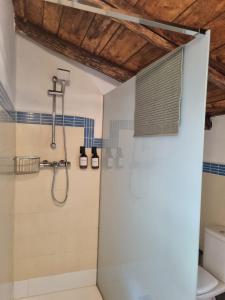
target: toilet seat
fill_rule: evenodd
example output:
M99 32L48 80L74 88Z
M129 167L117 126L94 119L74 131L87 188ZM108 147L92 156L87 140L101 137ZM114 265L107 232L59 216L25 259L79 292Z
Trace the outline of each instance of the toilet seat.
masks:
M209 273L204 269L200 266L198 268L198 281L197 292L197 296L205 294L209 292L215 288L218 284L218 280L212 275Z

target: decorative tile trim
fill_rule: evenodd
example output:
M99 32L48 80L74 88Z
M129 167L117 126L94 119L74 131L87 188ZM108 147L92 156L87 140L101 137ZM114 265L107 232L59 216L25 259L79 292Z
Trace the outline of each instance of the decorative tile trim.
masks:
M66 115L64 118L64 122L65 126L74 127L80 127L84 128L84 146L87 148L95 147L102 148L102 139L96 138L94 138L94 134L95 120L90 118L75 116ZM42 113L38 113L24 112L18 111L13 114L12 114L16 123L31 124L51 125L52 123L52 115L50 114ZM61 115L56 115L56 125L58 126L62 126L63 124L63 119Z
M212 163L208 162L204 162L203 165L203 172L217 175L224 176L225 176L225 165L223 164Z

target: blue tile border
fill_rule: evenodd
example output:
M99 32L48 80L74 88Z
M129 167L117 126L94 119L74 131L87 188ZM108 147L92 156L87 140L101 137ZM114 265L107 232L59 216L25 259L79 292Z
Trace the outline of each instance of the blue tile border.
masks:
M0 105L2 109L0 112L0 122L13 122L27 124L31 124L52 125L52 115L45 113L37 113L18 111L14 111L14 106L9 97L1 81L0 82ZM84 128L84 146L88 148L95 147L102 148L102 139L96 138L94 136L95 121L94 119L76 116L65 115L64 122L65 126L75 127L79 127ZM56 126L63 126L63 120L61 115L56 115Z
M204 173L208 173L217 175L221 176L225 176L225 164L221 164L206 162L204 162L203 165L203 171Z
M96 138L94 136L95 121L94 119L77 116L66 115L64 118L64 122L65 126L74 127L80 127L84 128L84 146L87 148L95 147L102 148L102 139ZM41 113L34 113L28 112L18 111L12 114L16 123L30 124L51 125L52 123L52 116L51 114ZM61 115L56 115L56 125L58 126L62 126L63 124L63 119Z

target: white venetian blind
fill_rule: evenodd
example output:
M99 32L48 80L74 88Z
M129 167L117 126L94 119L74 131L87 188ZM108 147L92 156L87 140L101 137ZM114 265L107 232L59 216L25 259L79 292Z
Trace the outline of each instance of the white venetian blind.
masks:
M136 92L135 115L135 129L134 136L170 135L177 134L179 130L180 114L180 108L182 93L182 80L183 52L183 48L179 48L179 49L165 56L137 74L136 79Z

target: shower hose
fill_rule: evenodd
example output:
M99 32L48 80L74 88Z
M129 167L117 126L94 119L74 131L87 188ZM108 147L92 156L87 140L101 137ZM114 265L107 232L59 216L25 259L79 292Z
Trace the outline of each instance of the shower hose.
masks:
M63 200L62 201L58 200L55 194L55 183L57 175L58 168L57 164L54 164L53 167L53 176L51 189L51 193L54 204L61 207L65 205L67 201L68 197L69 187L69 177L67 159L68 161L67 147L66 134L64 118L65 115L64 110L64 93L63 91L62 100L62 120L63 136L64 154L65 167L66 185L65 196Z

